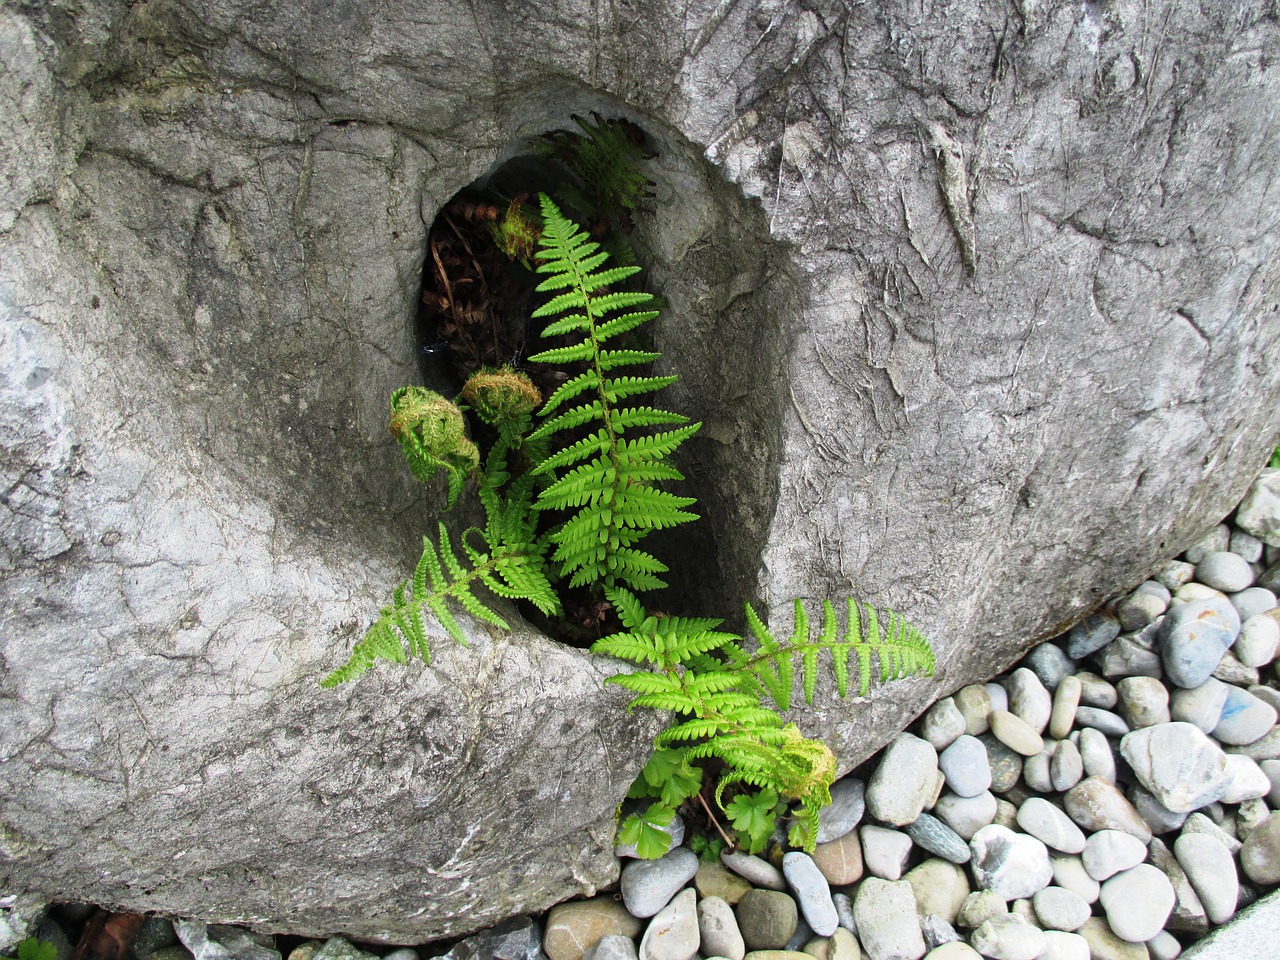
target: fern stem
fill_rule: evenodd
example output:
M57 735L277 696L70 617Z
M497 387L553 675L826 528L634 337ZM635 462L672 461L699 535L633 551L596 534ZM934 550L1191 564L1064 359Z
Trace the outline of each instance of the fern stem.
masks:
M711 808L703 794L702 789L695 795L698 801L704 810L709 820L726 844L729 850L734 850L737 846L736 842L727 835Z

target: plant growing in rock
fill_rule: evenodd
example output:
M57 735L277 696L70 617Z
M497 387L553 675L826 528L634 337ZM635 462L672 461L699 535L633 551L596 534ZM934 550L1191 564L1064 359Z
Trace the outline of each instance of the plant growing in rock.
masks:
M420 387L403 388L392 397L392 427L416 477L425 481L444 471L450 508L471 481L487 516L485 524L462 533L460 556L442 522L435 542L428 537L413 576L396 588L389 603L344 664L321 682L328 687L357 678L379 659L402 663L415 656L429 662L429 639L441 632L465 644L455 609L505 629L506 621L482 595L527 601L548 618L562 616L566 591L587 590L600 611L613 610L621 627L597 640L591 650L650 668L608 678L636 695L630 705L673 712L678 721L656 739L654 754L628 795L652 801L622 821L619 839L646 857L660 856L670 843L665 827L681 804L696 796L712 816L702 789L714 775L713 797L748 850L763 850L784 810L792 810L791 844L813 849L819 810L828 803L837 763L829 748L784 720L798 669L806 701L813 702L821 658L829 655L839 696L847 694L853 672L863 695L872 683L933 670L933 653L920 633L889 612L886 630L874 608L848 600L843 628L830 602L824 602L821 627L811 634L805 608L797 600L793 632L779 642L749 605L745 613L753 642L719 630L720 620L650 614L637 594L663 587L664 563L639 544L656 531L692 521L694 498L671 493L663 484L683 479L671 458L701 424L649 404L649 396L677 379L644 372L660 355L627 343L634 332L657 317L650 293L617 288L639 272L638 266L608 266L609 254L543 193L536 253L537 292L554 294L531 317L545 323L539 335L560 343L527 359L564 369L563 380L545 401L528 376L508 368L476 372L462 389L463 407ZM479 449L466 433L464 410L469 410L496 435L482 461ZM633 191L635 179L619 181Z

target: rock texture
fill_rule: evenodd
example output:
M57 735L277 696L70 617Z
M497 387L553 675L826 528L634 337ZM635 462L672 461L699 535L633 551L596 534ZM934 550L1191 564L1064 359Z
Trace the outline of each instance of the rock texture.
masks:
M442 497L413 486L384 427L389 390L418 376L412 322L428 225L449 197L539 134L591 110L634 118L656 142L657 215L638 238L670 308L657 339L681 381L667 401L707 424L687 449L704 520L682 554L692 613L729 614L747 597L785 615L787 598L850 593L901 609L938 641L939 676L817 717L850 767L939 695L989 675L1096 604L1095 584L1131 585L1201 535L1238 500L1275 437L1277 310L1277 121L1276 24L1270 2L1048 5L772 4L530 5L379 0L361 4L89 0L0 9L0 472L0 698L0 885L133 909L409 942L468 932L612 880L612 809L643 761L657 718L620 720L623 697L598 685L610 668L522 629L497 637L472 624L469 651L439 643L431 669L381 670L337 695L316 688L411 564Z

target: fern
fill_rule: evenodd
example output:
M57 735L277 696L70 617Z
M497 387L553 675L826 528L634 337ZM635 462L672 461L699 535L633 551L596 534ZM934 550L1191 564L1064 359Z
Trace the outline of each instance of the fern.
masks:
M780 800L796 802L791 842L810 850L814 846L819 810L830 802L830 787L836 772L835 758L821 741L811 740L764 703L767 696L782 710L790 708L795 659L799 659L806 697L812 701L820 652L830 651L841 697L848 692L848 670L855 654L861 694L873 683L933 671L933 654L924 638L895 614L889 613L890 631L884 634L874 608L849 601L846 628L841 634L831 602L824 602L823 627L811 637L803 604L797 600L795 628L786 643L778 643L748 604L748 622L760 646L754 654L745 653L740 637L717 630L721 621L648 615L636 596L621 588L605 590L627 631L600 639L591 650L655 668L653 672L621 673L606 680L635 693L630 706L673 711L678 715L676 723L656 738L657 755L668 754L668 764L714 758L727 765L715 792L722 809L725 790L736 783L758 788L755 795L732 803L731 820L741 820L751 848L761 845L765 810L772 810Z
M576 333L579 342L533 355L530 361L556 364L583 363L587 369L557 388L540 412L543 422L529 437L531 443L587 429L587 435L567 443L536 466L532 473L553 478L536 500L540 509L576 511L548 534L560 575L570 578L570 587L599 584L605 590L621 583L641 592L664 587L665 564L634 545L649 533L698 518L684 509L695 502L694 498L677 496L656 486L660 481L684 478L666 460L701 426L678 414L624 402L672 383L675 377L615 375L613 371L650 363L659 355L648 351L612 348L609 341L657 317L656 311L633 310L653 300L647 293L607 290L639 271L634 267L603 268L609 257L542 195L543 231L538 272L548 275L537 291L562 291L532 315L536 318L553 318L542 332L544 338Z
M624 120L605 120L593 113L590 122L575 115L572 119L582 132L556 131L544 136L539 147L544 156L557 159L565 165L573 176L573 181L561 184L556 192L561 200L591 222L602 221L624 225L632 213L636 212L651 195L652 184L641 171L639 162L650 157L642 147L638 129Z

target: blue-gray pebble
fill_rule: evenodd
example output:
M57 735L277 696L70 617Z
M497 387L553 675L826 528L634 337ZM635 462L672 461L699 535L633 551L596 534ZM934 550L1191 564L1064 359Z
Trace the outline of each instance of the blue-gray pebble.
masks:
M659 860L645 861L638 860L629 862L622 871L621 890L624 905L632 916L643 919L656 915L697 873L699 862L697 857L688 847L680 847L670 851Z
M1067 641L1067 654L1071 659L1080 660L1099 650L1111 642L1119 635L1121 628L1120 622L1114 617L1105 613L1097 613L1089 616L1070 629Z
M918 846L955 864L966 864L971 858L970 846L956 832L940 820L928 813L921 813L917 819L905 827L905 831Z
M1023 664L1034 672L1047 689L1054 691L1065 676L1073 674L1076 668L1075 664L1059 646L1052 642L1045 642L1036 646L1025 656Z
M836 782L831 789L831 803L820 811L816 842L825 843L838 839L849 833L860 823L865 811L865 782L848 776Z
M832 936L839 925L839 919L828 883L810 856L804 853L794 851L786 854L783 859L783 873L796 898L804 919L818 936L827 937Z

